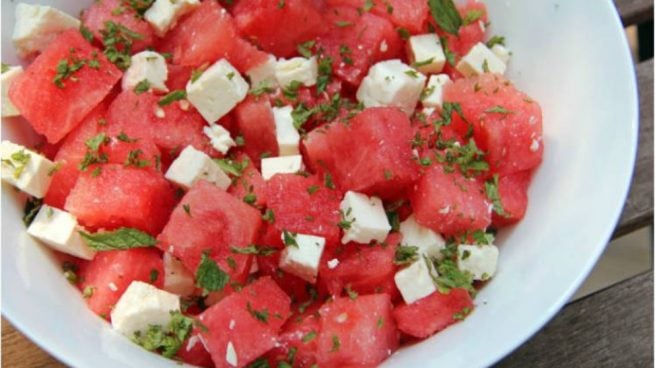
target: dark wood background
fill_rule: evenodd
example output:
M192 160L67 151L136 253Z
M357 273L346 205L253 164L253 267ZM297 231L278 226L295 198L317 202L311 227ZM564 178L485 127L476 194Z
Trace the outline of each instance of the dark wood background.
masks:
M569 304L543 329L524 345L497 365L504 368L523 367L653 367L653 277L652 270ZM651 55L649 60L636 62L640 96L640 116L639 147L633 181L628 199L613 237L619 236L653 224L653 60ZM22 368L65 367L18 332L2 318L2 367ZM643 29L650 33L650 42L652 43L653 0L614 0L625 26L641 24Z

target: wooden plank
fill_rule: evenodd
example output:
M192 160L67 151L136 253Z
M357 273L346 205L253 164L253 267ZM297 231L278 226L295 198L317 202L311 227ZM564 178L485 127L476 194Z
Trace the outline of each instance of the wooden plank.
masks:
M653 0L615 0L615 4L620 15L622 22L626 26L643 23L653 19Z
M520 348L497 365L500 368L529 367L533 368L566 367L584 368L609 367L643 367L652 366L653 358L653 275L650 271L570 304L540 332Z
M9 322L2 318L2 367L23 368L47 367L48 368L65 368L66 366L60 363L46 352L35 345L23 335L14 328Z
M653 223L653 103L654 99L653 90L653 59L638 64L637 70L640 98L640 116L639 145L631 189L618 225L614 233L614 237L626 234L636 229Z

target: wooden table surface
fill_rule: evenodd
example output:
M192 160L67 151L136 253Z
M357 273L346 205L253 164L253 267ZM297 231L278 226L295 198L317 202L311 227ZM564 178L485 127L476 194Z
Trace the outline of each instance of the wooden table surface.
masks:
M653 281L652 270L606 289L569 304L535 336L512 354L496 365L499 367L638 367L653 366ZM613 237L617 237L653 223L653 59L636 64L639 83L640 109L639 147L630 194ZM2 322L2 367L27 368L66 367L19 333L3 317ZM653 0L614 0L625 26L639 24L653 19Z

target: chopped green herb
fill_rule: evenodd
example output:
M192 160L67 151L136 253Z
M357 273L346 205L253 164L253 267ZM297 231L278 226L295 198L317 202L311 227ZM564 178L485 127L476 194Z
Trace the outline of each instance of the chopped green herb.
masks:
M345 287L346 292L351 300L356 300L359 295L356 291L352 290L351 286L349 285L347 285L346 289Z
M509 114L513 114L513 112L499 105L495 106L486 110L485 109L485 113L490 113Z
M85 241L87 245L97 251L125 250L128 249L144 247L151 247L156 245L157 241L150 235L137 229L123 227L113 231L99 232L92 234L82 231L78 231Z
M292 246L298 248L299 248L299 246L296 240L296 238L297 234L284 230L283 233L283 241L286 247L287 246Z
M495 237L493 233L487 232L481 230L477 230L471 234L471 236L475 243L481 245L490 245L494 243Z
M307 109L303 103L299 103L293 110L291 114L293 121L294 128L299 131L303 130L303 126L312 116L316 110L312 108L313 109Z
M428 0L428 4L433 18L438 26L444 31L457 36L459 32L459 28L463 25L463 21L453 1L454 0Z
M196 272L196 284L198 287L203 289L203 294L206 295L210 292L222 290L227 284L229 280L229 275L222 270L213 259L208 256L206 252L202 252L201 261Z
M111 21L106 21L103 28L100 32L103 39L104 48L104 53L110 61L122 70L126 70L131 65L131 54L133 43L134 41L143 39L142 35L133 31L118 23Z
M467 12L462 20L464 26L471 24L476 21L477 21L482 18L485 14L483 10L477 9L472 9L468 11Z
M341 216L341 219L337 225L342 229L345 230L349 230L352 226L352 224L357 220L354 218L351 219L353 220L349 220L352 210L350 207L345 213L341 210L339 211Z
M0 73L3 74L8 71L9 71L10 67L10 65L4 63L0 63L1 67Z
M306 58L309 58L313 55L312 50L316 43L316 41L312 40L302 43L297 46L297 50L300 55Z
M95 287L91 286L86 286L83 290L83 294L82 292L83 298L87 299L93 296L95 289Z
M93 152L97 152L99 150L100 146L106 142L107 142L107 137L105 133L99 133L99 134L85 141L85 144L87 148Z
M420 67L432 64L434 60L434 58L429 58L429 59L421 61L415 61L411 66L415 68L420 68Z
M419 73L417 71L410 69L405 71L405 74L415 79L418 79L419 77Z
M475 293L475 290L472 285L473 281L472 275L468 272L459 270L455 262L451 259L446 258L439 263L436 268L438 275L435 280L439 292L443 293L447 293L454 288L463 288L467 290L471 293Z
M496 36L493 36L487 41L486 46L489 48L491 48L496 45L500 45L504 46L505 44L505 38L506 37L494 35Z
M384 326L384 319L381 317L379 317L377 321L377 328L380 329Z
M297 93L299 89L302 85L302 83L296 80L293 80L293 81L288 84L290 85L288 85L282 89L283 94L286 98L294 100L297 98Z
M396 30L402 40L407 40L409 39L411 35L409 31L407 29L400 27L396 29Z
M159 271L156 269L151 269L149 276L149 279L150 283L155 283L157 280L159 275Z
M278 9L281 9L285 7L285 0L279 0L277 6Z
M471 312L471 308L469 307L464 307L462 310L456 313L452 316L454 320L464 320Z
M22 174L28 165L31 158L31 154L25 152L25 149L21 149L11 154L8 159L1 159L2 164L8 166L13 169L13 175L14 179L19 179Z
M81 34L85 40L86 39L89 42L93 42L94 38L94 36L91 30L83 25L84 24L81 24L79 29Z
M149 351L155 351L159 352L165 357L170 358L174 357L190 334L194 324L193 319L183 315L178 311L171 311L171 319L168 325L164 327L160 325L150 325L145 332L140 331L136 331L132 339L137 344Z
M145 80L142 80L135 86L134 91L137 95L144 93L149 91L151 87L151 82L147 79L143 79Z
M254 193L250 192L251 193L248 193L243 197L243 201L248 204L250 205L254 205L256 203L257 199L256 195Z
M204 72L204 70L200 69L194 69L191 74L190 80L192 84L193 83L196 82L202 75Z
M330 351L331 352L335 352L339 351L341 344L338 336L336 335L332 335L332 347Z
M132 166L139 168L142 168L150 166L150 162L147 160L145 160L138 157L144 152L140 149L135 149L137 150L131 150L128 154L128 156L125 161L124 164L125 167Z
M370 12L373 8L375 5L374 1L372 0L366 0L362 9L363 9L364 12Z
M80 279L77 274L78 270L79 272L79 267L75 264L71 262L67 261L65 261L62 265L62 269L64 277L72 284L77 284L80 280Z
M447 62L452 66L455 66L456 60L456 55L449 47L448 39L445 37L440 37L440 42L442 46Z
M323 93L327 88L328 85L332 79L332 63L333 61L331 57L323 57L318 62L318 75L316 84L316 88L317 94Z
M30 225L40 210L44 200L37 198L33 197L29 197L26 202L24 208L23 222L27 228Z
M240 177L251 162L247 158L242 160L241 162L231 159L214 159L214 161L223 171L236 177Z
M70 58L65 58L60 60L56 67L56 73L53 79L53 83L60 89L65 88L64 80L70 80L76 83L77 79L73 74L82 68L87 63L83 60L79 59L73 55L75 51L74 49L71 49L71 54Z
M338 20L340 21L336 21L335 24L338 27L347 27L353 25L353 23L349 21Z
M307 192L311 195L312 195L317 192L320 188L320 186L318 185L312 185L307 188Z
M116 138L120 141L128 143L133 143L138 141L138 139L136 138L130 138L125 132L121 132Z
M96 166L92 172L91 171L91 176L95 178L96 177L100 176L102 172L102 168L99 166L97 168Z
M485 191L487 196L493 205L493 211L499 215L505 217L509 216L505 211L502 202L498 188L498 181L499 179L498 174L495 174L492 179L485 181Z
M418 260L419 256L418 251L418 246L400 246L396 248L396 249L393 263L397 265L405 265L410 264Z
M267 359L265 358L259 358L252 363L247 366L247 368L270 368L270 366Z
M264 246L259 246L252 244L246 247L231 247L231 252L237 254L250 254L260 256L269 256L277 252L278 250L272 247Z
M333 182L332 176L330 173L326 173L324 177L324 183L326 188L331 189L335 189L336 187Z
M256 96L260 96L264 94L273 92L275 90L270 86L269 81L265 80L259 83L255 88L251 89L250 94Z
M317 335L316 331L313 330L305 334L301 340L305 345L315 339Z
M275 217L274 213L272 209L268 208L262 217L262 220L269 222L271 224L275 223Z
M182 205L183 209L187 215L191 216L191 208L190 204L184 204Z
M267 309L260 310L260 311L253 309L251 304L249 301L247 304L247 309L250 314L255 318L260 321L267 324L269 313Z
M187 97L186 92L187 91L181 90L176 90L169 93L163 97L158 101L158 105L161 106L165 106L169 105L174 102L177 101L185 99Z

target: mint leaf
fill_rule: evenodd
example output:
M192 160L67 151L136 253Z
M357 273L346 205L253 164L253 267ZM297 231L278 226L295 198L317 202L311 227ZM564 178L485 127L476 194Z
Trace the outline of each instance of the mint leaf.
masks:
M42 204L43 204L43 200L38 198L33 197L29 197L25 203L23 220L24 224L28 227L32 222L41 208Z
M498 182L499 178L497 174L495 174L492 179L485 181L485 191L487 196L493 205L493 211L499 215L504 217L508 217L508 215L505 211L501 201L500 194L498 188Z
M158 105L163 107L169 105L174 102L180 100L187 98L186 91L182 90L174 90L163 97L159 100Z
M100 232L92 234L81 231L79 233L85 241L87 245L97 251L125 250L135 248L155 246L157 242L155 238L148 234L136 229L123 227L113 231Z
M152 325L143 333L140 331L135 332L133 339L134 342L149 351L159 351L164 357L173 358L182 346L184 342L191 332L194 323L192 319L183 315L178 311L171 311L172 318L168 325L164 327L159 325Z
M457 9L452 0L428 0L428 4L433 18L439 27L445 32L458 36L459 28L463 25L463 21Z
M405 265L410 264L418 260L419 255L417 246L400 246L396 248L394 260L393 263L397 265Z
M279 250L271 247L263 246L259 246L252 244L246 247L231 247L231 252L237 254L251 254L261 256L269 256L273 254Z
M204 289L205 293L222 290L227 284L229 280L229 275L222 270L213 259L203 252L201 260L196 272L196 285L199 287Z

